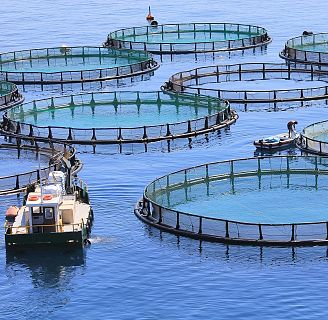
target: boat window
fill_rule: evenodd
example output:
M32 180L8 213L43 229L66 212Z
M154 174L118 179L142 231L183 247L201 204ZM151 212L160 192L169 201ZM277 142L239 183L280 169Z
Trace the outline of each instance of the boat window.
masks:
M31 209L32 211L32 215L40 215L41 213L41 208L39 207L32 207Z
M52 207L44 207L44 215L45 219L53 219L54 215L54 208Z

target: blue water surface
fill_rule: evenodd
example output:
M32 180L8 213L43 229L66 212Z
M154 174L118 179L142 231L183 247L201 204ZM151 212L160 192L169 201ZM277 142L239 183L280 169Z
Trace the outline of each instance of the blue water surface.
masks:
M81 253L67 250L58 254L48 250L34 253L22 250L13 254L6 254L3 235L0 242L0 319L251 319L326 319L328 315L326 303L328 258L327 247L299 248L266 248L230 246L195 241L159 232L144 225L133 216L133 207L142 194L144 187L157 177L173 171L211 161L254 156L253 140L261 136L269 136L285 131L287 121L297 118L299 130L309 124L326 118L327 106L317 101L316 105L277 112L239 112L240 116L236 124L221 133L216 139L196 145L191 149L183 147L171 152L154 152L129 155L79 154L85 165L80 175L88 183L95 217L90 246ZM0 15L2 40L1 52L43 47L54 47L62 45L100 45L110 31L121 28L144 25L149 3L156 18L160 23L217 22L231 22L259 25L267 28L273 39L267 50L254 55L252 53L223 55L213 61L211 57L176 57L172 62L166 58L150 81L136 82L118 89L157 90L170 75L179 71L213 63L259 62L280 62L278 55L286 40L308 30L319 32L327 31L327 1L318 0L313 3L306 1L269 0L173 1L106 1L102 0L78 1L2 0ZM26 101L62 94L58 89L42 91L25 87ZM20 203L22 199L13 196L0 198L0 211L4 212L7 205ZM271 204L279 210L280 202ZM0 176L5 170L0 166Z

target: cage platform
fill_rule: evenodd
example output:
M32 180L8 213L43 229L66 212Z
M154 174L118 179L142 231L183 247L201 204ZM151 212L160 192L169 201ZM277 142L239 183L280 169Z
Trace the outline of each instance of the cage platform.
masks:
M135 213L144 223L168 232L197 239L204 240L237 244L292 246L328 244L328 213L326 209L328 204L327 196L328 188L328 158L312 156L277 156L240 159L205 164L176 172L157 179L146 187L142 200L136 205Z
M79 83L120 79L150 73L160 67L153 59L150 54L142 51L122 50L117 50L113 48L93 47L85 47L64 47L37 49L18 51L0 54L0 79L18 84L38 84L42 85L51 84Z
M197 94L207 95L227 100L233 105L239 105L246 106L247 109L253 106L258 109L259 108L270 106L276 109L282 106L299 104L302 105L308 101L328 99L328 73L312 66L303 67L299 66L292 66L284 64L264 63L241 63L243 64L219 65L198 68L177 73L171 76L168 82L162 87L164 91L183 92Z
M284 48L282 52L280 53L280 57L289 61L309 64L324 65L328 65L328 33L319 33L313 34L304 35L289 39L286 43Z
M183 138L191 138L213 132L234 123L238 117L227 102L219 99L205 96L189 94L167 94L161 91L146 92L132 91L118 91L116 92L99 92L57 97L34 101L20 105L9 110L4 114L1 131L5 136L28 139L32 141L50 141L64 143L87 145L108 144L114 144L119 145L137 143L147 144L153 142Z
M266 45L272 41L265 29L259 26L225 23L191 23L187 24L164 24L156 26L148 26L128 28L111 32L103 46L124 49L142 50L161 55L170 54L200 53L242 50Z

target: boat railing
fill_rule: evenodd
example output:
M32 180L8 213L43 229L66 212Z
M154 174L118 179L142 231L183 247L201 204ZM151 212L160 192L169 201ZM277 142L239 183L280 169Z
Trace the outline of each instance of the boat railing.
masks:
M18 234L31 234L35 233L39 234L48 233L54 233L75 232L79 231L83 229L85 224L83 220L83 218L80 223L65 224L61 223L55 224L40 224L26 225L16 226L8 225L8 223L5 223L4 228L5 226L5 231L7 235Z

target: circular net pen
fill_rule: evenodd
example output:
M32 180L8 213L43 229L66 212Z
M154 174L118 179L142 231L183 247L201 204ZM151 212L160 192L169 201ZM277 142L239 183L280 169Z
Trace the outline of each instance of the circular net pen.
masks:
M241 50L263 46L271 42L271 39L268 34L266 29L256 26L239 24L223 23L191 23L189 24L166 24L155 26L150 26L127 28L111 32L108 36L104 46L109 47L138 50L144 50L156 54L163 55L216 52Z
M74 174L81 170L82 166L81 162L76 157L75 153L75 148L67 145L52 143L34 143L33 146L30 142L19 139L16 144L6 143L0 144L0 162L2 169L2 173L6 172L6 175L0 174L0 195L5 195L23 192L29 185L48 179L49 173L55 170L61 170L69 174Z
M150 54L142 51L122 50L117 50L113 48L93 47L85 47L64 47L37 49L18 51L0 54L0 79L22 85L33 84L45 85L56 84L81 83L98 81L115 80L150 73L160 67L153 59Z
M299 138L297 142L297 146L304 151L315 154L322 155L328 155L328 120L314 123L304 128L300 134Z
M320 33L314 34L304 35L289 39L286 43L284 48L282 52L280 53L280 57L289 61L310 64L324 65L328 65L328 33Z
M119 91L117 92L103 92L64 96L34 101L20 105L9 110L4 114L1 131L5 136L28 139L32 141L55 142L95 146L100 144L105 145L115 145L118 152L122 152L122 146L128 144L143 144L146 152L148 143L195 137L199 135L204 135L230 125L236 121L237 115L230 107L229 103L212 97L187 94L169 94L159 91L150 92L128 91Z
M294 67L284 64L262 63L242 63L244 64L218 65L198 68L177 73L171 76L168 82L166 82L162 88L164 91L168 91L207 95L227 100L234 105L240 105L245 110L255 107L257 109L270 107L276 110L280 107L293 106L296 102L302 106L306 101L321 100L326 100L328 97L328 73L320 70L311 66L307 67Z
M326 209L328 204L328 158L312 156L278 156L241 159L211 163L182 170L157 179L146 187L143 198L135 207L135 213L144 223L168 232L197 239L210 241L236 244L292 246L327 244L328 232L328 214Z
M7 109L23 102L24 101L24 97L22 95L19 91L15 84L8 82L4 81L0 81L0 111Z

